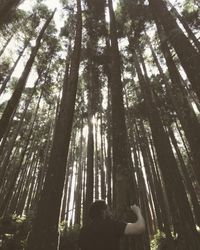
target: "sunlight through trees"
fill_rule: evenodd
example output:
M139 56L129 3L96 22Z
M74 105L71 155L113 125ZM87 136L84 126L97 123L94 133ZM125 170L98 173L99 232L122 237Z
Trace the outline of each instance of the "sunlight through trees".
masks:
M135 203L139 205L145 218L147 230L143 235L122 239L121 250L165 250L200 250L200 39L200 7L198 1L188 0L134 0L66 0L49 2L45 0L24 1L11 0L7 1L1 0L0 5L0 205L0 250L65 250L77 250L77 244L80 227L88 223L88 213L91 202L98 199L106 200L115 218L129 222L134 221L136 216L130 211L130 205Z

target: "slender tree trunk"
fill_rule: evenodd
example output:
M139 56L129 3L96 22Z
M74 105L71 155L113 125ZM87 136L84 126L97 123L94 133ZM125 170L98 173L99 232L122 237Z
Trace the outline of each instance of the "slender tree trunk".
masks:
M120 218L127 219L126 216L127 208L130 204L135 203L134 199L136 192L133 181L130 163L130 157L129 153L130 151L128 143L128 137L126 125L125 120L125 112L124 107L122 86L121 75L121 63L118 45L116 24L114 11L112 4L112 0L108 1L110 20L111 57L111 92L112 114L112 130L113 162L113 170L115 181L114 194L114 198L116 199L114 203L117 215ZM132 247L132 242L128 242L127 240L124 240L123 245L124 249L128 249ZM141 250L145 243L144 241L140 241L140 244L138 241L138 248Z
M112 138L111 119L111 103L110 99L111 99L110 91L111 79L110 70L108 65L106 65L104 66L107 67L108 86L108 105L106 118L107 120L107 138L106 136L108 146L107 147L107 156L106 160L107 176L107 189L108 205L112 208L114 204L113 193L117 193L114 191L116 185L115 184L113 169L112 160ZM106 47L110 50L109 46ZM112 182L113 184L113 188L111 188L112 186ZM108 46L108 43L107 44Z
M70 205L72 194L72 183L74 172L73 166L74 158L75 155L73 151L75 150L72 147L72 153L71 162L70 166L71 165L69 169L69 174L67 190L64 192L67 192L67 195L66 210L65 220L68 222L68 227L70 222L69 217L70 219L69 214L70 210L71 212Z
M187 33L189 38L190 38L191 42L192 40L194 44L200 53L200 43L198 39L196 37L187 23L183 16L181 16L174 6L170 3L171 2L167 0L166 2L168 3L171 8L171 9L175 16L176 16L183 26Z
M77 181L76 192L75 202L76 202L75 219L75 225L80 225L81 213L81 208L82 194L83 182L83 164L82 160L83 156L83 119L82 117L81 131L80 140L81 146L80 144L79 155L78 173Z
M28 146L30 142L31 137L33 133L33 130L37 115L41 98L42 94L42 90L40 96L40 97L38 101L36 109L31 123L30 127L28 131L27 138L23 149L21 153L19 162L17 164L16 169L15 169L11 178L10 184L4 200L0 208L0 214L3 214L6 208L9 203L9 201L12 195L13 190L20 172L27 150Z
M194 188L192 184L191 178L189 174L186 166L180 151L178 147L176 139L174 133L170 127L168 129L170 137L172 141L172 143L175 149L181 166L183 174L187 187L188 190L191 197L191 201L193 205L193 208L196 220L197 220L197 223L200 227L200 207L197 196L196 196Z
M6 131L7 128L11 117L15 110L19 102L27 80L33 64L36 55L40 46L42 37L43 37L45 31L48 26L54 15L55 11L54 11L50 17L48 18L40 32L38 38L37 37L35 48L34 46L32 50L28 61L27 62L24 70L21 76L18 81L17 85L5 109L0 121L0 140L1 140Z
M94 180L94 144L93 129L93 125L92 121L93 117L92 115L89 115L88 120L88 135L87 154L87 162L86 181L86 199L84 205L84 212L83 223L86 224L87 224L88 220L88 216L89 208L92 202L93 202L93 198Z
M154 19L161 23L167 35L167 38L170 42L174 48L186 73L191 84L199 99L200 101L200 87L199 83L200 79L200 55L195 49L190 42L176 22L175 18L172 15L168 10L163 0L149 0L149 2L150 8L154 16Z
M171 147L169 139L163 127L162 122L154 102L151 90L147 81L147 76L143 77L137 57L136 52L132 51L134 55L135 64L141 86L142 92L144 96L146 108L148 113L149 120L153 138L157 154L159 164L164 180L168 198L170 203L171 211L173 215L175 220L177 220L177 216L174 215L173 204L174 206L174 198L177 202L178 210L180 216L178 221L179 225L179 235L186 239L185 243L190 250L198 249L200 243L198 237L195 226L194 221L189 204L185 190L185 188L182 182L180 174L178 170L178 166ZM143 67L145 71L145 69L143 62ZM190 228L190 230L187 229Z
M35 164L35 161L33 164L33 168L31 172L30 170L29 177L26 182L25 189L24 188L23 193L21 199L18 199L18 203L16 207L16 214L21 216L22 215L25 208L26 199L28 204L30 204L30 200L32 197L33 192L35 184L36 176L36 171L38 166L38 162L37 160ZM28 197L30 199L27 199Z
M172 84L170 85L165 77L155 54L152 49L154 59L164 80L165 85L170 99L174 105L175 109L177 112L179 119L184 130L185 134L190 146L194 162L193 166L196 173L196 178L200 184L200 166L199 168L200 160L200 135L198 132L200 129L200 125L196 115L193 109L190 105L183 87L180 74L173 60L169 47L164 39L160 25L157 23L158 34L159 34L162 43L161 48L162 51L166 60L166 64L167 64Z
M32 230L29 235L27 245L27 250L56 250L58 246L58 227L60 211L66 168L66 164L72 127L74 112L76 95L78 80L78 75L80 59L81 45L82 29L81 6L80 0L77 0L77 9L78 7L76 33L74 48L71 61L71 66L69 75L69 79L64 80L63 92L59 115L57 119L54 135L54 139L51 151L48 169L44 186L38 206L35 221L34 219ZM52 205L52 200L54 201Z
M151 185L152 189L152 195L154 200L154 204L158 221L158 225L160 230L165 232L167 238L169 242L168 242L170 249L171 249L175 248L172 242L172 238L170 226L170 219L168 216L167 210L162 190L162 187L157 179L157 173L156 175L153 159L152 159L148 143L148 139L147 139L145 130L144 125L141 120L140 123L140 128L144 137L143 136L144 142L143 140L141 144L141 148L144 147L144 149L142 150L146 152L147 162L148 163L144 164L147 175L147 177Z
M110 26L111 50L111 58L112 62L111 71L111 89L112 111L112 121L113 157L113 166L115 169L115 193L114 195L116 199L115 203L116 205L116 210L119 217L123 218L128 205L133 201L132 199L134 190L131 190L134 188L131 186L130 173L130 168L128 160L128 154L127 131L125 121L125 114L124 107L122 90L120 57L119 53L117 37L115 16L112 4L112 0L109 0Z
M104 166L104 143L103 126L103 121L102 112L101 110L100 117L100 127L101 141L100 154L101 152L100 159L101 175L101 198L105 200L106 198L106 176Z
M36 171L38 170L38 166L40 163L38 157L37 159L37 154L34 154L32 159L30 168L25 181L23 184L23 188L21 197L19 197L18 203L16 207L16 212L17 214L21 214L24 212L27 216L28 214L28 209L30 204L33 197L33 192L36 181L37 181L36 176L37 176Z
M96 123L95 126L95 166L94 171L95 177L94 175L94 180L95 186L94 184L95 191L94 196L96 201L97 200L99 199L99 158L98 145L98 141L97 137L98 133L98 127L97 129L98 125Z
M139 147L139 142L137 139L137 143L135 147L134 148L135 153L134 154L135 161L137 161L137 164L135 164L135 172L137 177L138 183L138 185L136 186L135 184L135 188L137 187L137 202L135 203L139 204L142 209L143 210L144 210L144 217L147 225L147 228L149 228L148 225L149 217L145 218L149 215L145 213L150 211L145 211L144 208L145 206L144 202L146 199L146 197L147 191L143 191L147 189L145 187L143 173L141 169L142 167L141 159L139 156L141 152L140 148ZM150 249L149 240L149 235L148 237L149 230L147 230L145 234L143 234L136 238L132 241L132 247L133 247L139 250L148 249ZM137 128L137 126L135 126L137 135L139 135ZM153 209L152 214L153 212L153 218L155 218L155 213ZM132 174L134 175L134 171Z
M97 146L96 148L96 160L94 154L95 147L94 142L94 134L93 132L94 128L94 124L95 115L97 107L97 101L98 85L99 80L98 77L98 69L97 64L94 59L94 55L97 53L96 51L98 40L98 36L96 32L93 31L98 24L98 18L95 14L95 6L90 4L86 1L88 6L86 18L86 27L88 35L87 51L88 51L87 73L87 77L88 103L88 135L87 158L87 168L86 191L86 199L84 204L85 208L84 207L83 223L85 224L88 220L88 211L91 204L93 200L94 192L94 165L97 170L95 174L96 180L96 194L98 194L97 190L98 188L98 180L97 176L98 168L98 162L99 156ZM94 164L94 158L96 161L96 167ZM95 144L97 145L97 139Z
M13 31L12 33L7 40L0 52L0 57L1 57L8 45L12 39L14 35Z
M65 181L63 189L63 194L64 192L62 200L62 204L61 208L62 207L61 211L60 220L61 222L65 220L65 218L67 222L67 217L68 215L66 211L67 199L69 197L68 190L68 185L67 187L69 180L68 182L69 178L68 175L69 165L67 168L66 178L65 176Z
M5 176L6 169L8 165L10 157L12 153L12 151L14 147L17 137L18 136L20 131L22 127L23 122L27 112L28 107L32 100L32 97L34 93L39 80L39 78L38 78L35 83L34 87L31 94L26 103L25 108L21 117L19 123L13 136L11 140L7 149L6 150L6 155L2 163L0 170L0 187L1 187L3 180ZM0 151L1 153L2 151L2 147Z
M27 179L30 179L27 177L29 169L25 168L23 168L21 172L20 177L18 181L18 183L13 193L13 195L9 205L9 208L6 210L10 211L6 213L9 214L14 214L14 212L16 212L17 205L22 196L24 196L25 191L24 193L23 190L24 192L24 183L26 183L26 179L28 181ZM26 193L25 197L27 195ZM33 165L32 163L31 165Z
M145 134L144 134L140 136L138 135L139 144L140 144L141 151L143 158L143 160L146 172L150 186L152 190L152 195L153 201L155 205L155 209L157 217L157 221L159 230L162 231L163 229L161 217L161 213L159 205L155 192L154 193L155 188L151 173L150 172L150 166L148 165L152 164L152 163L148 157L147 155L146 148L147 147L145 139Z
M39 200L41 194L42 188L43 190L44 181L46 176L47 168L47 164L49 160L50 151L52 140L52 133L54 126L54 120L50 125L47 134L47 139L45 143L44 144L44 159L41 163L41 164L38 175L38 179L37 183L35 199L32 203L32 207L34 211L35 204L37 204ZM50 114L52 115L51 112Z
M6 87L6 86L10 79L12 75L12 74L14 71L16 67L24 52L28 45L28 41L24 46L25 47L21 50L23 51L20 51L18 56L14 64L10 70L7 76L2 83L0 90L0 95L2 94Z
M109 122L109 118L108 120L108 124L107 135L107 144L108 142L107 151L106 163L107 175L107 194L108 204L111 208L112 200L113 200L112 197L112 190L111 186L112 174L112 155L111 138L111 134Z

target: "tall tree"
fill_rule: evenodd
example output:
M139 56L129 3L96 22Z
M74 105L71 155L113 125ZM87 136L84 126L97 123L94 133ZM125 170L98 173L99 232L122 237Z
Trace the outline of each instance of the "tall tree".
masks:
M163 37L159 25L157 24L158 31L162 42L161 49L166 60L166 64L167 64L170 76L172 83L170 84L167 78L164 73L156 55L149 41L149 44L154 60L157 66L162 79L163 84L166 86L166 90L169 97L170 102L174 107L185 133L185 135L189 143L194 163L194 169L196 173L196 177L200 184L200 170L199 166L200 160L200 136L198 132L200 128L200 125L197 117L194 111L188 98L187 92L185 91L180 74L174 61L170 50L167 42L164 42L165 37ZM173 94L176 93L176 96Z
M97 111L99 86L99 82L98 69L97 64L95 60L95 57L97 53L98 33L96 30L99 24L98 23L101 16L100 13L104 12L104 8L101 10L97 9L96 3L94 3L90 0L86 0L87 8L86 20L85 24L87 32L87 38L88 38L86 51L87 53L87 64L86 68L87 72L87 79L88 105L87 113L88 115L88 138L87 155L87 159L86 192L86 199L84 205L84 215L83 222L88 221L88 214L89 208L93 200L94 178L94 124L95 114ZM104 6L104 2L98 4Z
M178 227L178 233L185 238L189 238L184 243L187 247L189 249L193 250L198 247L200 243L198 237L193 217L190 206L188 201L186 192L179 172L177 163L172 150L169 139L165 131L159 114L153 98L153 94L149 84L147 76L143 76L137 57L136 53L132 52L134 53L135 64L140 81L142 92L144 96L146 109L148 113L149 120L157 154L159 164L165 184L172 215L175 222L177 219L176 215L173 210L174 208L174 199L179 200L178 205L178 212L180 217L178 219L179 226ZM188 231L188 224L191 230ZM186 242L190 242L188 246Z
M113 161L115 184L115 193L114 195L116 199L114 202L115 204L117 213L119 217L124 217L127 207L130 203L134 197L131 190L132 188L130 184L130 173L128 160L128 156L127 131L125 121L125 114L123 98L122 90L121 71L121 63L118 45L118 41L116 25L115 17L112 0L109 0L108 4L109 6L110 22L111 56L111 63L112 61L111 70L111 92L112 114L112 122L113 156Z
M6 87L6 86L10 79L17 65L23 54L29 43L29 41L25 41L23 49L20 51L18 56L15 62L14 63L14 64L9 71L8 74L3 81L0 89L0 95L2 94Z
M158 20L162 25L167 35L167 39L168 39L174 48L186 73L191 84L199 99L200 101L200 88L199 84L200 76L200 55L195 49L176 22L175 18L173 16L168 10L163 0L149 0L149 5L154 17L154 19L158 19Z
M55 11L49 16L49 17L46 21L39 34L36 40L36 45L32 48L30 57L29 58L22 74L18 81L14 91L10 99L7 104L3 114L0 121L0 140L1 140L8 127L11 117L17 107L18 104L25 86L30 72L41 43L41 41L46 30L54 15Z
M32 230L29 235L27 245L27 250L34 250L38 249L45 250L56 250L58 246L58 227L62 195L64 184L66 169L66 164L72 127L75 103L78 79L81 47L82 27L81 4L80 0L77 0L77 16L76 35L74 44L74 48L71 60L71 65L68 79L68 72L65 72L65 77L63 85L63 91L58 118L57 118L55 127L53 143L50 156L48 168L43 190L38 205L36 216L33 225Z
M168 2L172 10L172 14L173 12L174 14L181 23L185 29L188 34L188 36L190 39L190 40L194 42L194 44L199 51L200 53L200 43L198 39L196 37L186 21L182 15L180 14L179 13L173 5L168 1L167 0L167 4Z

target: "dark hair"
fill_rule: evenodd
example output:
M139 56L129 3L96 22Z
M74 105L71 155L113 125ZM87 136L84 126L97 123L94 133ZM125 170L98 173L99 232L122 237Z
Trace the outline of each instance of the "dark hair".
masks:
M99 218L103 217L102 216L102 212L107 209L107 205L105 201L103 200L97 200L91 204L89 211L89 217L93 220Z

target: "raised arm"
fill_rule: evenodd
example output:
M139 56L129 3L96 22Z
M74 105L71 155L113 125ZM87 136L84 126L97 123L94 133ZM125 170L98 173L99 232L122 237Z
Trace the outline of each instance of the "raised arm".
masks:
M141 212L140 208L136 205L132 205L131 207L132 211L136 214L137 218L137 221L134 223L127 223L126 227L125 228L124 234L127 235L131 235L143 233L145 230L145 221L141 213Z

